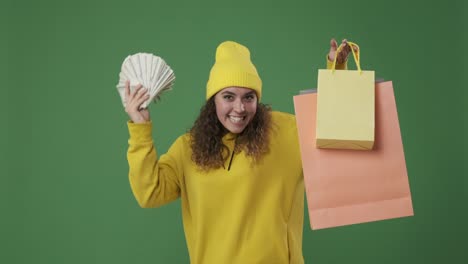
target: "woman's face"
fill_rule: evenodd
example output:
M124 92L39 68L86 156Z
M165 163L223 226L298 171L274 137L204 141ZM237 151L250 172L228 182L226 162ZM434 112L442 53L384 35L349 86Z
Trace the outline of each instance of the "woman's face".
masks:
M226 87L215 95L216 114L219 120L228 131L235 134L241 133L254 117L257 107L257 97L255 91L251 89L239 87Z

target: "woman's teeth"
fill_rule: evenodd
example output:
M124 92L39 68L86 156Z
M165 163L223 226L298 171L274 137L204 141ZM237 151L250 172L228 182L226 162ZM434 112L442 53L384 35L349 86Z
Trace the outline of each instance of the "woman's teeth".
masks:
M246 118L244 117L239 117L229 116L230 121L234 123L237 123L242 121Z

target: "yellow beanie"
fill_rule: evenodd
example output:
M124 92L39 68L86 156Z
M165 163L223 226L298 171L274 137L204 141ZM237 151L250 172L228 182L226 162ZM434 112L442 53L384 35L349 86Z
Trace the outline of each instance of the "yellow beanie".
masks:
M211 70L207 86L206 100L210 99L214 94L227 87L234 86L248 88L255 90L257 94L258 100L260 100L262 92L262 82L255 67L250 59L250 53L247 47L232 41L225 41L218 46L216 52L216 60Z

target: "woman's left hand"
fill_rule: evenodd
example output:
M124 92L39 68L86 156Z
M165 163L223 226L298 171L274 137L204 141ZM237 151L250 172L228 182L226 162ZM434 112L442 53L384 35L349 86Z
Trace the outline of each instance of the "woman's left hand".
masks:
M345 45L344 46L340 51L337 56L337 64L342 64L347 61L348 56L351 52L351 46L348 44L346 39L343 39L341 45ZM335 58L337 49L338 49L338 45L335 39L333 37L330 42L330 50L328 55L328 59L333 62ZM355 48L354 52L358 52L359 51Z

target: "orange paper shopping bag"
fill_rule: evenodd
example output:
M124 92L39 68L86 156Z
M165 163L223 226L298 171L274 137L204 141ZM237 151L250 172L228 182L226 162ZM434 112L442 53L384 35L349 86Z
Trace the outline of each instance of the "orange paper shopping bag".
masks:
M313 93L294 96L294 103L299 136L309 214L312 230L408 216L414 215L399 124L393 90L392 82L388 81L376 84L375 97L376 133L374 149L369 151L322 149L316 148L315 143L317 94Z

